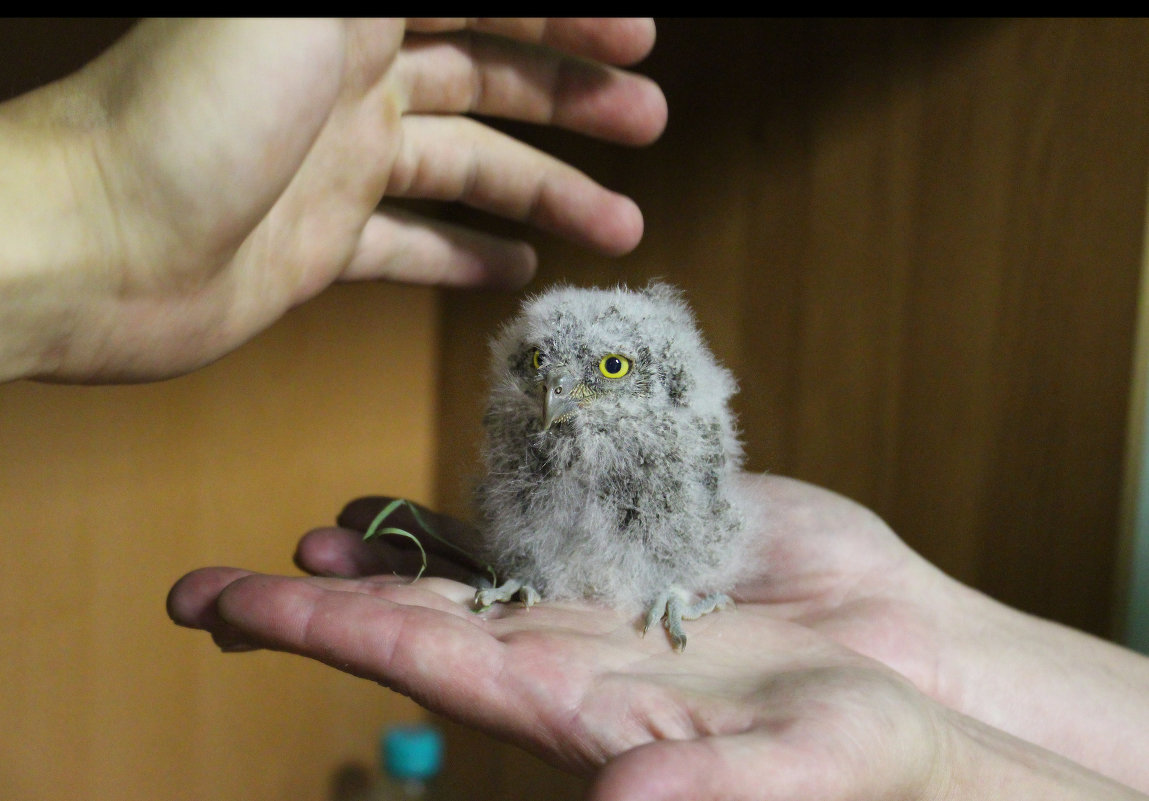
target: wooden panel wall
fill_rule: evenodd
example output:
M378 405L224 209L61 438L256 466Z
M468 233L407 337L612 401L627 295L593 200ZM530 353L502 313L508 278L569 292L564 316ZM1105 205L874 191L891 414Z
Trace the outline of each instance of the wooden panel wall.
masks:
M433 480L435 295L431 290L364 285L338 288L296 311L265 335L216 365L187 377L152 385L93 388L16 383L0 386L0 506L4 517L0 591L0 799L36 801L55 798L309 801L326 798L331 775L347 761L372 767L377 730L386 721L419 718L425 713L397 694L306 660L273 653L221 655L206 635L173 627L164 611L165 594L175 578L195 567L219 563L296 575L290 560L298 537L313 526L329 524L345 500L383 489L430 503Z
M647 216L647 237L635 253L614 263L542 237L543 280L606 284L662 276L687 288L715 349L742 380L737 406L746 434L750 466L823 483L877 509L909 543L951 573L1014 605L1101 633L1108 624L1149 154L1149 22L1142 20L851 21L817 20L662 20L654 56L642 67L666 89L671 113L667 135L651 149L629 152L516 126L513 131L568 157L607 184L635 196ZM486 360L480 340L514 307L513 300L450 296L444 305L444 432L438 466L443 504L464 514L483 393L458 389Z
M874 508L916 549L954 576L1023 609L1105 635L1111 622L1122 464L1149 162L1149 22L1142 20L839 21L834 20L659 20L659 43L642 69L660 82L669 98L670 122L664 138L650 149L629 152L519 125L508 129L582 166L601 181L636 198L646 214L647 237L635 253L614 263L538 236L543 270L532 290L553 281L606 285L663 276L687 289L716 352L740 377L739 411L751 468L797 476L835 489ZM483 392L459 376L479 376L486 357L481 342L515 306L516 298L446 296L443 308L443 373L438 493L445 508L466 516L476 457ZM500 772L471 767L473 785L499 782ZM552 774L554 793L576 799L579 788ZM504 746L501 764L530 765L530 760Z

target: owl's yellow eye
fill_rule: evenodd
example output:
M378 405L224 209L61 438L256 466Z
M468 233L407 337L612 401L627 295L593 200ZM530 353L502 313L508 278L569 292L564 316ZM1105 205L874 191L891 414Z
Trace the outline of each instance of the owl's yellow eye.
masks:
M537 347L531 350L531 362L534 369L541 369L542 363L542 356L540 351Z
M625 376L630 371L630 363L627 358L618 354L608 354L600 360L599 369L603 376L615 379Z

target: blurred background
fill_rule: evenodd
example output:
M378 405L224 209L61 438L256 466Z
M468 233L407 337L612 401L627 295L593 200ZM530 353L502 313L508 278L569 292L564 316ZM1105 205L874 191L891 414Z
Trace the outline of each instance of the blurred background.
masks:
M556 281L605 285L661 277L684 287L716 352L741 380L737 401L750 467L816 481L872 507L914 548L959 579L1019 608L1109 637L1122 637L1137 471L1140 389L1134 370L1149 166L1149 20L862 20L666 19L653 55L638 68L660 82L671 106L668 132L651 148L631 150L525 126L499 125L636 199L647 217L646 239L632 255L612 261L463 209L442 209L445 217L528 238L539 247L542 269L531 291ZM376 285L334 287L234 354L188 377L142 387L60 387L21 382L0 386L0 505L5 523L0 592L0 798L326 800L334 777L352 764L371 765L379 726L426 715L390 690L278 653L220 655L206 636L172 627L162 606L170 584L187 570L213 563L288 573L298 535L331 521L346 500L371 492L404 496L464 517L476 468L486 339L521 296ZM129 27L129 20L0 20L0 97L9 97L78 68ZM447 733L447 781L458 798L579 798L584 785L505 745L440 721Z

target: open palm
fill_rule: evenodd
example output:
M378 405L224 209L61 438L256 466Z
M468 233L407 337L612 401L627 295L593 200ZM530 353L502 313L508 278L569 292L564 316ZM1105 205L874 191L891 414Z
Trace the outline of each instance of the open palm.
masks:
M363 543L361 535L385 499L363 498L345 508L338 527L313 531L301 540L296 561L315 576L296 578L265 576L228 568L208 568L185 575L169 595L169 613L177 623L207 630L225 650L271 648L303 655L394 688L433 710L510 740L567 769L595 774L592 798L756 798L762 799L941 798L955 785L996 788L991 770L1045 782L1050 775L1085 788L1083 797L1139 797L1015 736L1030 734L1058 752L1098 759L1061 730L1016 720L986 692L990 707L966 708L946 663L950 630L942 619L955 584L908 550L874 514L828 491L781 477L744 476L741 487L759 508L760 575L737 588L738 606L688 623L690 643L685 653L675 653L661 631L641 636L640 621L590 604L544 602L528 610L511 604L475 613L472 587L449 578L474 572L449 550L431 551L431 577L416 581L384 573L413 569L421 558L401 540ZM432 527L465 546L474 533L455 521L431 515ZM987 725L987 716L1004 713L1014 736Z
M423 557L403 538L362 542L363 532L388 499L366 498L350 503L340 516L340 527L312 531L301 542L296 559L314 578L284 579L216 568L191 573L173 590L171 609L176 621L210 630L225 648L268 647L301 653L386 684L432 708L521 743L564 767L586 771L633 747L661 740L738 733L757 726L776 708L775 689L785 685L787 702L802 703L808 683L825 703L828 685L876 684L897 697L910 685L877 659L891 663L916 683L929 683L928 671L916 656L928 648L904 631L915 610L893 597L893 590L920 562L870 511L826 490L781 477L745 475L739 489L762 514L751 523L759 529L761 576L738 587L738 607L689 623L690 644L685 653L675 653L660 629L642 637L640 621L591 605L544 603L529 610L502 604L480 615L472 610L473 587L457 581L475 572L475 565L461 564L455 553L427 539L432 577L414 582L393 574L413 574ZM470 551L476 532L456 520L425 513L435 531ZM393 522L417 532L419 522L400 512Z
M773 475L743 474L738 489L748 508L758 550L751 556L757 570L734 593L743 611L759 606L761 614L804 625L853 650L882 661L910 679L923 690L938 697L947 686L937 667L939 638L944 628L937 611L946 607L938 596L956 584L907 547L881 519L868 509L837 494L804 482ZM357 577L386 573L414 574L422 557L402 541L362 543L360 536L388 499L366 498L350 503L339 517L340 528L315 530L301 541L296 560L303 569L317 575ZM428 540L433 574L465 580L478 571L477 565L458 565L456 555ZM478 534L460 522L432 514L435 529L474 553ZM398 523L418 531L417 521L403 516ZM691 624L693 630L702 628L702 621Z
M214 569L191 574L176 586L173 613L178 621L242 635L247 643L303 654L401 691L431 709L514 742L571 772L597 775L595 797L732 797L716 783L735 785L749 775L771 776L770 799L866 797L892 785L920 790L931 784L941 720L951 713L926 699L894 672L799 625L776 619L760 604L749 604L696 621L686 653L675 652L663 636L641 636L635 622L607 609L581 604L544 603L531 609L502 605L480 615L471 610L471 587L443 578L287 579Z

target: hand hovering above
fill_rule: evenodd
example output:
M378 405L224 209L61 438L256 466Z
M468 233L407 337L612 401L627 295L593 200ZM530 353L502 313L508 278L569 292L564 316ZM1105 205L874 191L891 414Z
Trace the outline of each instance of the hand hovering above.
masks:
M643 58L654 43L650 20L413 19L409 20L145 20L79 73L0 105L0 200L0 226L6 233L0 251L0 380L33 376L58 381L144 381L187 372L226 353L334 281L381 278L422 284L520 286L534 273L535 255L529 246L379 205L389 197L456 201L556 233L608 254L627 253L642 236L642 216L631 200L609 191L575 169L479 122L471 114L551 125L630 146L656 140L666 122L666 101L653 81L618 68Z

